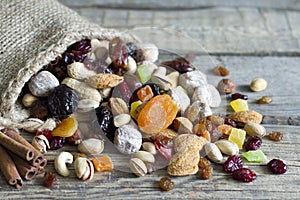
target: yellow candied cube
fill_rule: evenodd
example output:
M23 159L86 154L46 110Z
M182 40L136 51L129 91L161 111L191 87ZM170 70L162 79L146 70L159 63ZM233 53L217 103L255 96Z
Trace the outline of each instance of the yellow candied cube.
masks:
M246 131L240 129L234 128L232 128L230 135L228 139L229 140L237 144L240 150L241 148L242 150L243 146L245 139L246 135Z
M247 100L239 99L238 99L231 101L230 104L233 109L235 112L244 111L248 110L248 105Z
M134 112L138 106L142 104L142 101L139 100L134 102L131 104L130 112L130 116L133 117L134 116Z

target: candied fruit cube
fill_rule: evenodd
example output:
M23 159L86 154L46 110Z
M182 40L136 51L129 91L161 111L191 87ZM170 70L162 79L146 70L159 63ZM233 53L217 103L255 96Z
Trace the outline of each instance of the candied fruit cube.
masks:
M63 138L70 137L75 133L78 128L78 121L73 117L69 117L64 119L63 119L59 125L52 131L52 136L56 136L63 137Z
M230 104L233 109L235 112L244 111L248 110L248 105L247 100L239 99L238 99L231 101Z
M133 116L135 111L139 105L140 106L142 103L143 102L139 100L134 102L130 105L130 116Z
M232 128L231 132L228 139L229 140L237 144L240 150L241 148L242 150L243 146L245 140L246 132L243 130L235 128Z
M264 153L259 149L257 150L251 150L242 154L243 157L247 159L247 161L252 162L262 162L266 161L266 157Z
M155 134L171 125L177 114L178 110L177 106L172 100L170 96L166 94L162 94L164 95L158 95L149 100L140 112L137 119L138 125L141 131L142 131L149 134Z
M137 93L138 98L143 102L150 100L154 95L150 86L148 85L146 85L146 86L139 89Z
M95 169L95 171L100 172L105 171L109 171L113 169L113 164L109 156L105 155L100 157L95 157L91 159Z
M144 84L148 81L150 80L152 72L149 68L148 65L144 64L139 66L138 67L137 71L140 79L142 83L143 84Z

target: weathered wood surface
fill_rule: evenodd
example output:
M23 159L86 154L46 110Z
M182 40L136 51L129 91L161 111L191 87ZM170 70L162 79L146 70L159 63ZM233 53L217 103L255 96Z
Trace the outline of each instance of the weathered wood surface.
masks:
M193 63L208 75L209 82L215 85L221 78L212 74L212 68L217 64L224 64L231 72L229 76L237 84L237 91L248 94L249 98L249 107L260 112L265 116L264 125L269 133L274 130L284 132L284 141L276 143L264 138L262 149L269 159L276 158L284 159L288 166L288 172L283 175L273 175L268 172L264 163L247 163L245 164L258 173L258 179L252 183L242 183L235 181L227 174L223 174L221 165L214 165L215 173L211 180L200 180L199 174L185 177L176 177L172 178L176 185L175 189L170 192L161 192L158 185L159 178L167 175L164 169L159 170L153 174L145 177L137 178L133 174L115 170L111 172L97 173L91 182L82 182L75 177L73 166L70 167L72 171L71 176L66 179L58 175L58 182L52 190L41 186L42 180L41 175L31 182L26 182L22 190L17 190L7 185L1 173L0 178L0 199L7 199L121 199L180 199L184 198L195 199L238 199L242 198L253 199L298 199L300 195L299 187L300 183L300 122L300 97L299 92L300 84L299 77L300 49L299 45L300 31L299 13L300 1L270 1L225 1L218 0L208 1L204 0L196 1L165 1L153 0L149 1L133 0L129 1L121 0L91 0L87 1L71 0L59 0L98 24L111 28L125 29L143 26L154 26L172 28L178 31L186 31L212 55L212 62L208 60L206 56L196 55ZM265 91L254 93L249 90L249 84L254 77L263 77L268 81L269 85ZM258 105L254 102L265 94L273 97L273 102L269 105ZM46 154L49 162L46 170L54 171L53 160L57 152L53 151ZM224 100L224 106L219 109L226 113L232 112ZM67 146L62 150L75 151L73 147ZM29 134L22 133L29 141L33 137ZM160 41L161 37L153 39Z

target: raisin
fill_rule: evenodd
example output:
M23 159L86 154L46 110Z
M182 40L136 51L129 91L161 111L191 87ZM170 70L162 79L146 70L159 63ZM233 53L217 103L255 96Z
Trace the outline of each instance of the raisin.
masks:
M231 125L229 126L236 127L237 126L236 122L233 120L227 117L225 117L224 122L224 124Z
M199 167L203 169L209 167L211 164L209 160L207 158L203 157L201 158L200 159L198 165Z
M51 150L55 150L59 149L63 147L65 143L65 138L57 136L55 136L51 138L49 142L50 148Z
M256 150L260 148L262 143L262 139L260 137L256 136L251 136L253 137L250 137L244 145L244 146L247 151L252 150Z
M274 131L269 134L269 138L274 141L278 141L277 142L282 140L283 138L283 134L282 133L277 131Z
M236 170L232 173L232 177L236 180L242 181L245 182L251 182L255 180L256 178L256 173L253 171L247 168L241 168Z
M194 69L196 68L192 66L188 61L184 60L174 60L170 61L166 61L159 64L161 66L166 66L171 68L179 72L180 73L184 73L192 71L196 70Z
M202 179L206 180L212 178L213 174L213 168L210 166L207 167L203 169L202 170Z
M114 142L114 133L116 129L113 122L113 115L110 109L106 106L102 106L104 105L100 106L96 109L96 111L97 119L102 131L103 131L104 135L106 135L110 141Z
M270 104L272 101L272 97L270 96L264 96L260 98L257 102L259 104Z
M172 190L175 186L174 182L170 179L166 177L162 177L164 178L161 178L159 183L160 187L163 191L168 191Z
M226 76L230 74L228 73L230 73L228 69L223 66L219 65L221 66L216 66L213 71L214 71L215 74L221 76Z
M44 186L49 188L52 187L53 187L53 186L57 181L57 179L55 173L51 172L45 172L44 175L43 180L43 184Z
M243 163L242 159L238 156L236 155L232 155L234 156L229 156L228 158L223 165L223 171L226 172L232 172L243 167Z
M284 174L287 170L287 165L282 161L278 159L271 159L273 160L269 161L267 165L268 167L272 172L272 173L277 174Z
M38 118L44 120L46 120L49 116L49 111L47 103L48 104L47 100L40 100L36 102L32 108L31 107L30 113L33 117Z
M130 42L126 43L126 44L128 55L129 56L131 56L136 62L137 60L137 47L133 42Z
M231 95L232 100L240 99L244 100L248 100L248 96L246 95L244 95L239 93L235 93Z
M78 93L74 90L65 85L59 85L49 92L48 101L48 106L53 117L60 119L63 119L68 117L73 113L77 111L79 98Z

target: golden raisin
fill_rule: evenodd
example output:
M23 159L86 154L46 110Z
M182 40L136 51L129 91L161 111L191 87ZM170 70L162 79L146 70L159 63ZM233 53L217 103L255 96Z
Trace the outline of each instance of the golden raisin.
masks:
M233 127L229 125L225 124L221 125L220 124L217 128L217 130L221 132L225 135L230 135L231 131Z
M269 138L274 141L281 141L283 138L283 134L280 132L276 131L272 131L269 135Z
M154 97L150 100L149 101L140 112L137 119L138 125L141 130L142 131L149 134L155 134L166 128L170 125L171 125L177 114L178 110L177 106L172 100L170 96L166 94L162 94L164 95L158 95Z
M201 158L200 159L198 165L199 167L203 169L209 167L210 167L211 163L210 162L207 158L203 157Z
M260 98L257 102L259 104L270 104L272 101L272 97L270 96L264 96Z
M226 76L230 74L228 73L230 73L228 69L227 69L223 66L219 65L221 66L216 66L214 69L215 74L221 76Z
M202 179L206 179L205 180L212 178L213 174L213 169L210 165L209 167L207 167L203 169L202 170Z
M174 182L170 179L166 177L162 177L164 178L161 178L159 183L160 187L163 191L168 191L172 190L175 186Z

